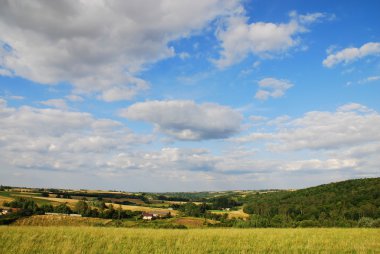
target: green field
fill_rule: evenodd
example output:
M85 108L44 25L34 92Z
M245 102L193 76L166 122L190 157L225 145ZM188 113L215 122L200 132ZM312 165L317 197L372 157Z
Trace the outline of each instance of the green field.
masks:
M0 231L0 253L94 253L380 253L380 229L374 229L240 229L202 229L180 230L146 229L107 228L87 227L27 227L1 226Z

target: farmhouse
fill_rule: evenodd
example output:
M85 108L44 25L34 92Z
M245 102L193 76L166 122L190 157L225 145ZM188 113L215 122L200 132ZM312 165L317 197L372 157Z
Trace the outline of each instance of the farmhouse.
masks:
M142 215L143 220L151 220L155 218L153 214L151 213L147 213L143 212Z
M143 211L142 216L143 220L147 220L160 219L170 217L170 212L162 211L154 211L150 213L144 212Z
M4 209L0 209L1 210L0 215L7 215L13 213L18 212L22 209L20 208L2 208Z
M11 211L10 209L3 209L0 214L1 215L6 215L12 212Z

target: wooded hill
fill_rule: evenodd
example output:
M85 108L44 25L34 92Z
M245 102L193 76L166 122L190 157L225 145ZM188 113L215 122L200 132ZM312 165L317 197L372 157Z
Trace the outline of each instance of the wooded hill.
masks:
M256 221L256 223L267 223L271 226L289 226L303 224L319 226L355 226L359 223L379 223L380 213L380 178L371 178L369 179L359 179L327 184L295 191L283 191L261 194L252 194L247 197L244 209L246 213L252 214L251 219Z

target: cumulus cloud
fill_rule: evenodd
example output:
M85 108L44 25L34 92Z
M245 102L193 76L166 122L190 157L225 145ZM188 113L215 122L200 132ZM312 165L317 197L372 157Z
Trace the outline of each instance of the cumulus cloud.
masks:
M120 153L107 162L108 167L122 169L139 169L146 170L152 173L156 174L179 171L202 171L206 172L215 170L215 164L217 159L210 155L208 151L204 149L182 149L174 147L165 147L157 151L140 153L142 152L132 153Z
M83 180L80 173L85 171L85 178L91 177L91 182L109 180L109 186L114 186L116 180L121 188L131 188L145 190L147 182L156 184L155 190L162 190L162 183L168 184L168 190L178 189L188 190L202 183L204 189L214 188L237 187L252 188L252 182L267 178L280 182L291 173L293 181L301 181L313 174L330 179L332 173L341 176L345 174L349 177L378 175L380 143L380 137L377 130L380 123L380 117L378 113L362 105L353 103L344 105L334 112L310 112L297 119L288 119L278 123L275 130L265 133L256 132L245 139L234 139L241 144L220 146L220 150L215 153L211 150L199 147L199 143L192 143L193 147L168 147L153 143L160 147L155 150L151 144L152 136L134 134L120 122L108 119L98 119L88 113L51 108L45 109L23 106L17 108L8 106L4 99L0 99L0 163L2 176L23 175L38 175L37 182L44 178L48 183L58 175ZM211 111L207 110L206 104L196 104L190 101L154 101L142 106L133 105L123 113L134 116L142 113L142 118L162 124L158 127L179 127L175 131L190 127L196 131L198 136L207 136L212 129L220 135L221 130L202 124L197 125L194 119L196 112L207 124L217 120L214 115L225 117L223 111L227 112L229 121L234 121L234 117L241 118L235 113L229 116L230 109L219 105L211 104ZM178 115L191 119L185 127ZM152 113L144 112L152 107L159 109ZM259 147L249 147L250 143L245 142L260 143ZM272 144L271 150L264 151L265 144ZM163 111L168 111L173 118L169 119ZM210 187L210 182L219 183L219 186ZM44 170L44 174L34 174L40 170ZM78 181L78 186L83 186L83 181ZM312 150L311 156L304 150ZM267 123L272 120L259 119ZM29 178L24 183L31 183ZM216 110L220 113L209 113ZM183 189L185 183L190 184Z
M65 100L61 99L48 99L50 100L42 101L41 100L40 104L56 108L63 109L64 109L64 110L68 108L68 107Z
M71 101L77 102L81 102L85 99L84 98L78 95L72 94L66 96L64 97Z
M80 1L64 0L59 2L38 0L30 2L1 0L0 17L0 75L19 76L42 84L56 84L62 82L68 82L73 85L75 93L93 93L98 94L98 98L108 101L130 99L138 93L148 88L149 84L137 76L147 64L175 56L175 49L167 45L171 41L190 36L194 32L203 29L206 25L217 17L228 13L239 5L238 1L217 0L193 1L188 0L180 1L159 0L129 1L106 0L94 1Z
M182 140L192 140L215 139L226 138L234 134L239 131L242 116L231 108L211 103L197 104L192 101L171 100L173 101L152 101L137 103L121 111L121 116L131 119L149 122L154 124L157 130L177 139Z
M283 170L288 171L296 171L308 169L317 170L340 170L348 168L353 168L357 166L357 161L354 159L329 159L325 160L315 159L311 159L309 160L305 160L295 161L289 162L279 167Z
M284 172L293 171L313 172L319 174L325 171L338 172L347 176L348 178L378 176L380 164L380 135L378 131L380 124L380 114L374 110L357 103L350 103L338 107L335 112L321 111L315 111L307 112L304 116L293 119L288 117L286 121L279 122L273 130L270 119L266 122L267 128L260 126L260 131L255 131L246 135L229 139L232 142L247 146L264 147L266 152L270 153L272 164L268 166L268 161L264 159L258 168L278 173L284 176ZM248 160L242 157L241 161ZM259 163L255 159L253 163ZM261 149L260 153L265 152Z
M286 52L287 50L300 44L299 34L307 32L307 26L317 21L327 17L327 15L322 13L314 13L303 15L299 15L295 12L290 13L290 21L287 23L272 23L260 22L248 23L248 18L244 15L243 10L227 18L224 24L217 32L217 38L220 40L222 49L220 58L214 61L219 68L224 68L241 61L249 54L254 54L263 57L267 57Z
M307 149L312 150L332 150L357 146L361 146L375 142L380 143L380 134L378 131L380 124L380 114L375 111L357 103L351 103L339 107L335 112L312 111L307 113L302 117L294 119L290 119L277 125L277 131L273 132L254 132L246 136L239 137L232 140L236 142L253 142L262 139L270 141L267 145L271 151L291 151Z
M23 168L57 170L78 170L95 168L99 168L99 165L104 164L112 153L123 151L132 146L150 141L150 137L136 135L119 122L107 119L97 119L88 113L78 112L74 112L58 109L43 109L24 106L17 108L9 107L5 100L0 99L0 145L1 153L0 160L14 166Z
M290 81L282 79L268 78L264 78L258 82L260 89L256 92L255 97L257 99L262 100L266 100L270 97L274 98L278 98L284 96L286 90L287 90L293 86L293 85Z
M342 63L346 64L371 55L380 55L380 43L376 42L369 42L359 47L361 48L351 47L341 50L334 53L330 53L323 61L323 65L326 67L330 68L338 64Z

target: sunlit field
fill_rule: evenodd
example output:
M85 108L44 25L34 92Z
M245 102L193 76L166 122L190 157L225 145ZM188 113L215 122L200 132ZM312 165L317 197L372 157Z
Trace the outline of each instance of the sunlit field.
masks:
M43 227L1 226L0 231L0 253L104 253L380 253L380 229L375 229L191 229L187 230L141 229L82 227Z

